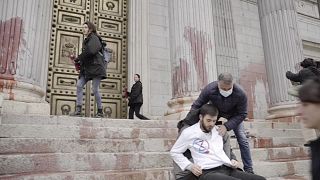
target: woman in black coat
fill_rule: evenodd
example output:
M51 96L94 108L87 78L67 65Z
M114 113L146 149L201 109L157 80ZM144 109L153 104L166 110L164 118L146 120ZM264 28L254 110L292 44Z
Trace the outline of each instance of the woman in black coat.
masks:
M140 80L140 76L139 74L135 74L134 77L135 84L132 86L131 91L132 92L128 92L129 97L128 98L129 101L128 105L130 106L129 111L129 119L133 119L134 112L135 114L139 119L147 120L149 119L141 114L140 113L140 109L143 103L142 86L142 84Z
M103 117L101 98L101 96L99 92L99 88L101 80L106 78L105 62L104 61L102 52L102 47L101 38L97 35L96 28L94 24L90 22L85 22L83 26L83 32L85 37L82 48L82 53L78 57L74 59L75 62L80 64L80 68L79 79L77 83L77 92L76 111L70 115L77 116L81 116L82 103L83 99L83 88L88 81L92 80L92 90L96 100L98 110L95 117Z

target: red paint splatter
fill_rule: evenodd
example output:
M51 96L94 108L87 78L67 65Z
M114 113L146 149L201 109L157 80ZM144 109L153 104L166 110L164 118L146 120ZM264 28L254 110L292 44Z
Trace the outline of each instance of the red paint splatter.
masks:
M191 49L192 59L186 59L180 58L177 66L173 70L172 83L173 81L173 97L176 98L188 96L191 91L190 87L196 84L188 84L188 80L190 79L190 65L188 62L192 60L196 71L197 81L197 90L201 90L204 86L208 84L208 74L206 68L205 60L207 55L208 49L212 47L211 42L207 34L200 31L196 31L196 29L191 27L185 27L183 37L191 44Z
M184 92L189 92L188 80L190 75L189 66L188 62L186 60L182 59L180 59L179 62L179 66L175 67L174 70L172 78L173 82L173 91L174 97L176 97L183 96Z
M1 20L0 23L0 74L0 78L3 79L8 79L13 80L13 75L17 74L16 73L17 63L18 52L21 38L22 30L22 19L19 17L15 17L3 22Z
M191 27L185 27L184 34L185 39L189 41L191 45L191 50L193 58L193 60L197 74L198 78L197 85L200 91L204 86L208 84L208 77L205 62L206 55L209 48L212 47L211 42L205 33L201 31L196 31L196 29Z
M266 72L265 65L263 64L253 63L249 65L245 69L241 70L240 71L240 84L244 89L248 97L248 118L253 119L254 117L253 113L255 105L256 100L255 97L255 87L258 81L262 81L264 83L264 87L267 88L267 77ZM266 97L267 102L269 101L269 97L267 92L265 99ZM264 91L268 92L268 90L267 89Z
M14 77L15 73L16 75L17 63L18 53L21 37L22 39L22 31L23 27L22 20L20 17L16 17L10 19L6 21L0 21L0 92L7 92L4 90L8 90L9 97L10 101L14 99L14 94L12 90L16 85L16 84Z

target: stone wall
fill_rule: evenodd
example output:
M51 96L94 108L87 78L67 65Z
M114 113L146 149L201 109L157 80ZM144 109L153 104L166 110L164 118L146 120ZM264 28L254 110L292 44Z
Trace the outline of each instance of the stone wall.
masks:
M256 1L242 0L232 0L232 8L235 27L236 39L238 53L239 63L239 81L248 95L248 118L262 119L266 117L267 113L269 97L268 96L268 86L266 74L265 64L261 33L258 9Z
M168 0L150 0L150 23L149 27L150 41L149 39L150 47L150 74L149 78L150 86L150 97L149 95L150 112L152 116L162 116L167 108L167 104L168 100L172 98L171 77L171 68L170 57L169 40L170 42L169 33L169 25L168 4Z
M129 66L128 75L129 82L128 85L129 89L133 83L133 76L136 72L141 75L141 79L143 86L144 104L142 108L142 113L152 118L156 118L162 116L167 108L166 104L171 97L171 71L169 53L170 55L169 44L169 31L168 8L168 0L137 0L133 1L130 1L129 8L129 20L128 45L129 49L128 62Z

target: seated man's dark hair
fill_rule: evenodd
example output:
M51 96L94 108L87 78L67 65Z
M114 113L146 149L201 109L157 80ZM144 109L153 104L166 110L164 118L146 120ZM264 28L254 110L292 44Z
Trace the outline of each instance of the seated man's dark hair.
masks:
M203 105L200 109L200 113L202 116L209 115L214 116L218 116L218 111L217 107L211 104L207 104Z
M315 79L308 80L308 81L304 83L302 87L299 89L298 94L299 98L302 102L319 103L320 103L320 80L319 78L315 78Z

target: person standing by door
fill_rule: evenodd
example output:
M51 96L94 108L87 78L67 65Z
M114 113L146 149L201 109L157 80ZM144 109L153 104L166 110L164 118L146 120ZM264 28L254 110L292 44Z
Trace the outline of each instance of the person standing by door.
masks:
M127 92L128 96L128 102L129 100L128 106L130 107L129 110L129 119L134 119L134 113L140 119L144 120L148 120L150 119L146 117L141 114L140 113L140 109L143 103L142 85L141 81L140 80L140 76L139 74L135 74L134 77L135 85L134 83L131 89L131 92Z
M103 57L100 52L102 49L101 38L97 34L95 25L91 22L85 22L83 25L83 33L85 37L82 48L82 53L78 57L73 59L75 62L80 64L80 68L79 79L77 83L77 93L76 108L75 112L70 115L73 116L80 116L82 115L81 111L83 102L83 89L88 81L92 80L92 91L95 97L97 105L97 112L95 117L103 117L102 107L101 96L99 92L99 88L101 80L106 78L106 74L105 65Z

